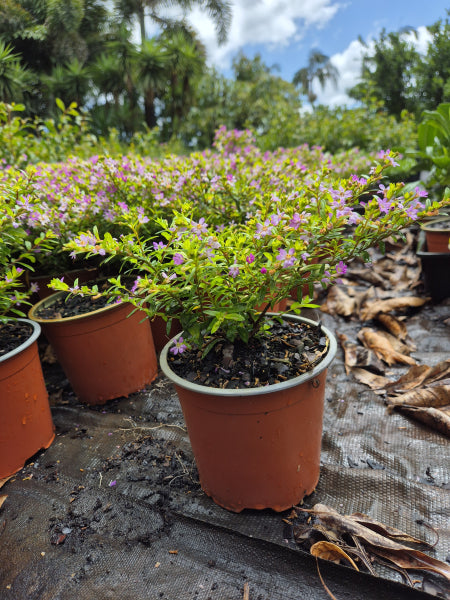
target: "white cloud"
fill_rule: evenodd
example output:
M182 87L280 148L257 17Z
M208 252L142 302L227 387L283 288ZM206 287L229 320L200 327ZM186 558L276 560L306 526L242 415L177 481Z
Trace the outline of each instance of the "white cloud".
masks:
M362 61L364 54L371 50L371 43L366 47L355 39L343 52L333 55L330 59L332 63L339 71L337 86L334 86L331 82L327 82L323 90L317 82L313 82L313 90L317 96L316 103L330 106L349 105L355 102L347 95L347 91L358 83L361 70Z
M285 47L302 38L306 30L314 28L320 29L330 21L341 5L333 0L305 0L293 2L292 0L237 0L232 7L233 17L227 43L222 46L218 46L213 23L204 12L197 8L190 13L189 20L198 32L201 40L206 46L209 62L220 69L229 68L232 59L240 49L247 45L256 44L264 44L271 48L276 47Z

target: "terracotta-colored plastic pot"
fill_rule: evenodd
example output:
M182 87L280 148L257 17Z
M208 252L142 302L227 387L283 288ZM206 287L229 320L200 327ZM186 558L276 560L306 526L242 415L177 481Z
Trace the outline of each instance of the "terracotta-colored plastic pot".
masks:
M319 479L325 384L327 368L334 357L337 347L335 336L323 326L322 331L329 339L329 350L323 361L310 372L290 380L260 388L227 390L207 387L188 382L175 374L170 367L168 353L172 340L162 351L160 361L163 372L174 383L181 404L199 474L202 489L219 505L236 513L246 508L282 511L294 506L315 489ZM286 319L310 323L314 321L292 315L285 315Z
M427 251L435 253L450 253L450 217L448 217L432 220L421 225L422 230L425 231Z
M133 307L127 303L110 305L88 313L66 318L44 319L39 317L39 307L51 305L63 292L58 292L33 306L28 314L30 318L40 323L79 401L91 404L103 404L108 400L128 395L141 389L156 378L158 366L150 325L142 312L136 311L132 315Z
M48 398L38 352L37 339L40 333L40 325L26 319L17 319L17 321L29 323L34 329L31 337L17 348L0 358L0 479L10 476L22 468L27 460L40 450L49 447L55 436Z
M181 332L181 327L180 323L177 319L173 319L170 330L169 335L167 333L167 322L161 317L155 316L150 322L152 333L154 343L156 352L159 354L163 348L168 342L172 338L176 335Z

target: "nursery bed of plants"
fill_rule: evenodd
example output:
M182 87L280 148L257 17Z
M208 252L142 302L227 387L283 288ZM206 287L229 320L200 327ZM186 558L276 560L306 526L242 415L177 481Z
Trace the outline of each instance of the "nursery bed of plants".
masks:
M44 340L41 349L57 436L50 449L38 455L1 490L6 497L0 515L2 554L0 597L34 599L115 598L139 600L144 598L241 599L247 592L252 599L328 598L324 583L336 598L423 598L430 594L445 597L445 579L426 571L412 571L413 591L398 572L374 562L378 577L320 560L321 582L316 561L309 553L298 533L305 520L288 512L246 510L236 515L217 506L201 491L180 407L172 385L161 375L150 387L127 398L111 401L99 408L80 405ZM304 500L303 509L322 503L345 515L359 511L434 545L427 553L444 562L449 560L450 542L448 531L448 440L444 435L398 412L388 413L384 397L347 374L342 349L329 370L325 412L320 482L314 494ZM418 349L411 355L421 364L434 365L448 358L450 347L448 301L406 309L408 334ZM357 318L326 312L331 299L322 297L324 325L354 340L362 324ZM340 291L367 292L367 287L345 281ZM386 370L393 379L407 368L396 365ZM412 295L407 289L399 295Z
M445 598L450 569L450 539L448 529L449 348L449 300L428 295L416 250L419 218L433 217L449 203L415 183L408 186L390 179L398 155L386 149L370 156L353 149L333 156L308 145L264 153L256 147L251 133L219 129L212 149L186 157L168 156L156 162L140 156L73 158L61 163L28 165L22 172L3 163L0 170L0 323L7 323L50 285L70 294L78 323L84 319L84 302L104 307L105 318L120 312L119 326L129 340L96 347L79 335L79 323L65 336L96 371L74 380L69 367L73 365L44 321L35 362L42 363L41 394L48 416L46 438L34 448L50 447L30 458L22 470L0 484L0 598L62 600L74 598L264 600L311 598L420 598L428 595ZM310 460L296 450L274 456L271 434L259 435L266 452L266 479L258 473L256 501L248 484L243 497L223 500L199 478L195 465L193 428L188 435L176 389L158 368L149 325L137 311L128 319L128 302L149 316L174 318L183 336L170 344L169 359L185 382L202 380L209 396L214 385L234 400L234 377L242 378L239 386L251 395L262 395L304 371L319 373L307 384L316 389L324 383L323 356L338 352L328 371L319 484L301 505L287 511L226 509L265 506L284 508L315 486L317 469L306 482ZM1 385L18 416L13 425L21 435L32 422L29 390L19 394ZM297 325L264 317L283 302L324 327ZM79 267L93 267L99 278L86 287L71 271ZM268 498L274 490L262 478L290 489L288 499ZM122 351L113 369L105 356L114 344ZM139 377L139 384L128 388L129 362ZM31 455L31 451L3 471L9 476ZM59 317L70 305L64 302L49 317ZM278 344L276 357L268 359L269 342ZM296 437L292 426L277 447ZM4 426L3 447L14 436ZM295 484L285 484L286 472L293 472ZM242 363L237 362L239 345L245 349ZM54 440L46 389L56 430ZM222 434L211 419L209 430ZM114 378L114 392L106 389Z

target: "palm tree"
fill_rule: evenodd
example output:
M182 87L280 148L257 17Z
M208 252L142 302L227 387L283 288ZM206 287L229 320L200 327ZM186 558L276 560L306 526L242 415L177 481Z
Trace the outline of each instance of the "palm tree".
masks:
M205 67L206 57L205 47L196 39L195 33L191 31L186 36L186 31L181 30L163 36L170 57L169 76L169 86L165 97L166 113L170 117L171 135L177 132L181 120L188 112L192 103L193 81L201 75Z
M59 64L54 67L50 75L42 75L41 80L48 88L51 94L55 98L60 97L66 105L74 101L80 106L82 105L86 96L90 89L91 75L89 69L82 64L79 60L75 58L64 66Z
M20 56L13 53L11 46L0 42L0 101L9 103L20 100L31 82L31 75L20 65Z
M317 98L316 94L312 90L313 81L317 79L323 89L328 79L336 86L339 74L338 69L331 63L330 58L317 49L312 49L309 55L308 65L302 68L295 73L292 81L294 85L300 87L301 93L307 97L312 106Z
M135 17L138 19L140 29L141 45L147 39L145 21L148 18L160 25L163 30L170 29L179 26L184 21L177 21L161 15L161 10L165 8L177 7L186 12L193 8L196 5L204 9L211 18L215 24L219 44L225 42L232 18L231 3L229 0L115 0L115 8L122 18L131 23Z
M161 45L160 41L155 38L150 40L145 40L136 58L137 62L138 85L142 91L144 99L145 122L151 129L157 125L155 106L155 100L157 96L163 94L168 81L168 69L170 58L168 50Z

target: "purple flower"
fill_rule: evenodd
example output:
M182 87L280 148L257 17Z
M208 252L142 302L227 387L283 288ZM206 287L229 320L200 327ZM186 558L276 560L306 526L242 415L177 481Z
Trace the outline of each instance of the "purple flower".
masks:
M267 273L267 269L264 267L262 267L260 271L262 274L266 274Z
M198 223L194 221L191 222L191 227L192 229L198 237L200 240L202 236L202 234L206 234L208 231L208 226L203 217L201 217L198 222Z
M293 229L298 229L300 225L306 221L305 217L301 215L297 212L295 212L289 224Z
M175 253L173 257L173 261L175 265L179 265L183 264L184 260L184 258L182 254L180 253Z
M287 268L292 267L295 263L296 259L295 258L295 250L296 249L292 248L287 251L285 249L281 249L280 248L279 253L276 257L278 261L282 262L282 264L283 268Z
M426 190L422 189L419 187L415 187L414 192L420 197L426 197L428 196L428 192Z
M394 157L391 156L391 151L392 150L389 149L381 151L377 154L377 158L383 159L389 161L392 166L399 166L399 163L395 162Z
M112 480L109 484L109 487L114 487L116 484L117 483L116 480Z
M174 339L173 345L170 349L170 352L175 355L183 353L187 348L187 346L184 342L183 338L181 337L180 337L175 340Z
M153 241L153 247L155 251L164 249L166 246L162 241L158 242Z
M238 276L239 272L239 268L235 262L230 268L229 270L229 274L232 278L236 278Z
M257 223L256 228L255 238L258 239L262 238L273 233L273 226L271 226L270 220L266 219L263 224L259 223Z
M134 282L134 283L130 291L131 293L135 293L139 285L141 278L139 275Z
M249 264L253 263L255 261L255 257L252 253L250 254L246 257L246 262Z
M38 292L40 288L38 283L36 282L31 282L30 287L31 294L32 293L36 293Z
M339 262L336 266L336 274L339 275L344 275L347 271L348 267L342 262L344 261L339 261Z

